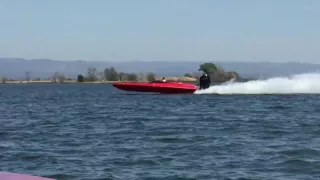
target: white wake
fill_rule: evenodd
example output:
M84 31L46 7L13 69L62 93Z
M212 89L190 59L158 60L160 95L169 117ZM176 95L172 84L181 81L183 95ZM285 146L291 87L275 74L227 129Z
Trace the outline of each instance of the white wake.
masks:
M197 90L194 94L293 94L308 93L313 94L320 93L320 73L309 73L305 74L299 74L288 77L278 77L262 80L254 80L246 82L234 82L232 80L223 84L212 86L207 89L203 90Z

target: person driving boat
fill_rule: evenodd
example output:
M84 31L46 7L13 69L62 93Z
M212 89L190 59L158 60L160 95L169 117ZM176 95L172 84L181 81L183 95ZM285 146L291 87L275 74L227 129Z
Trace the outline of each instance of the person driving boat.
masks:
M211 83L211 79L209 75L208 77L208 74L204 72L203 74L199 79L200 83L199 84L199 89L205 89L209 88Z

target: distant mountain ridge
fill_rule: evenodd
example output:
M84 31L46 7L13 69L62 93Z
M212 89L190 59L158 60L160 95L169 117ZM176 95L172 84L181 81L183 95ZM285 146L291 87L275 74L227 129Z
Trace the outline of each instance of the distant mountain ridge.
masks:
M146 72L153 72L159 76L182 76L187 73L197 72L200 64L205 62L199 62L195 61L191 62L187 61L157 61L153 62L139 61L116 62L116 61L111 62L77 60L73 61L62 61L47 59L38 59L28 60L21 58L0 58L0 76L6 76L10 78L24 78L26 72L30 72L31 78L46 78L51 77L56 72L62 73L68 77L75 78L79 74L86 75L88 67L94 67L101 71L111 66L115 67L116 71L137 73ZM215 61L206 61L214 63L229 71L237 71L242 77L255 78L262 78L278 76L284 76L302 73L315 72L320 72L320 64L303 63L295 62L278 63L268 62L241 62L231 61L227 62Z

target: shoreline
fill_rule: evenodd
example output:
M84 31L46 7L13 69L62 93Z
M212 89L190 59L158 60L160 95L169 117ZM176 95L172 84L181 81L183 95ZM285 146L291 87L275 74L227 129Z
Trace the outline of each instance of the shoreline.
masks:
M108 81L104 80L90 81L79 82L76 80L65 80L62 82L57 81L55 82L51 80L29 80L31 81L23 80L6 80L5 82L1 82L0 80L0 84L112 84L118 82L149 82L145 80L131 81ZM186 77L166 77L167 81L177 81L181 80L181 82L188 83L196 83L198 79ZM160 80L162 79L158 77L154 80Z
M68 80L69 81L59 82L54 82L50 80L41 80L39 81L8 81L4 82L6 83L0 82L0 84L112 84L118 82L149 82L147 81L95 81L77 82L76 80L72 81ZM180 82L187 83L196 83L196 81L182 81ZM171 81L170 79L169 81Z
M51 80L30 80L29 82L25 80L21 81L22 80L8 80L4 83L0 81L0 84L112 84L118 82L140 82L138 83L149 82L147 81L104 81L106 80L91 81L79 82L76 80L66 80L61 83L62 82L54 82ZM182 77L184 78L167 78L167 81L178 81L179 79L181 80L180 82L193 84L197 84L197 79L193 78L188 78ZM257 80L259 79L255 79L251 78L252 79L242 79L236 82L245 82L253 80ZM216 82L213 84L219 84L222 82ZM156 78L156 80L160 80L162 79Z

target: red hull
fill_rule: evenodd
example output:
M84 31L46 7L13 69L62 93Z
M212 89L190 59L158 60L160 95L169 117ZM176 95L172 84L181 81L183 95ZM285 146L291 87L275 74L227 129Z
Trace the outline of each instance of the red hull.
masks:
M145 92L146 92L169 93L193 93L197 90L197 86L191 84L176 82L153 82L149 83L133 82L117 82L119 83L114 83L113 86L119 89L126 91Z

